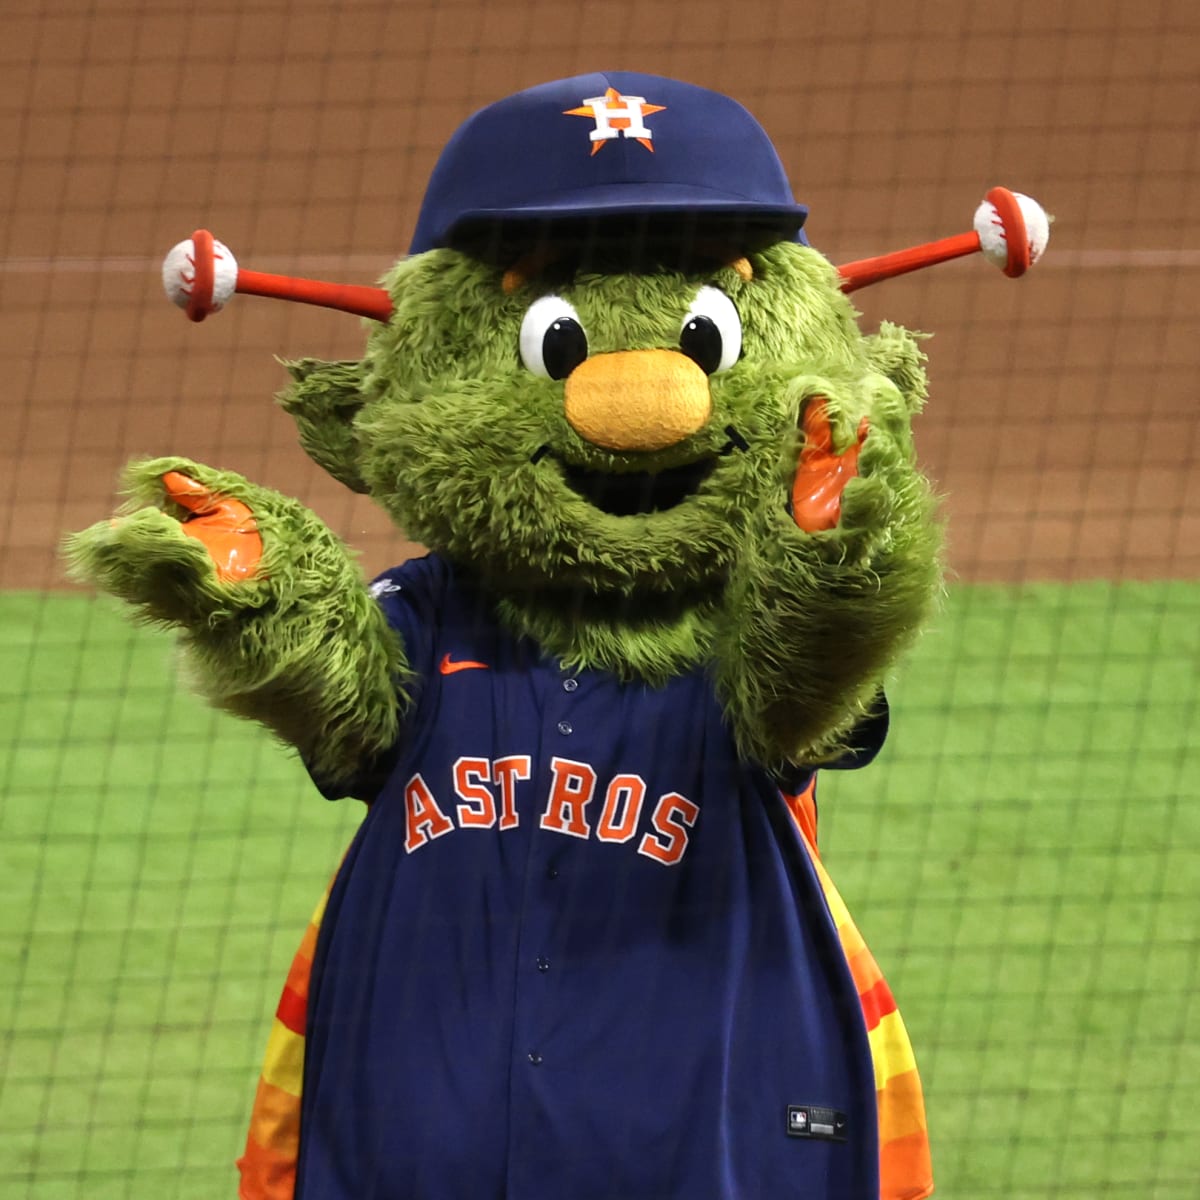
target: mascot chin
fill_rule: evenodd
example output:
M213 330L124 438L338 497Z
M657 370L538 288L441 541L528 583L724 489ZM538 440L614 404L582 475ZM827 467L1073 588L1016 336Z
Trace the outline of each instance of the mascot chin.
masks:
M746 110L723 95L669 79L616 71L541 85L482 109L453 135L433 172L410 250L375 289L249 272L204 230L174 249L163 266L168 292L199 320L240 292L300 299L372 318L360 361L293 361L283 402L309 455L347 487L369 495L431 553L366 582L351 551L302 503L231 473L172 456L130 465L121 513L67 540L73 573L177 632L198 687L215 706L262 723L298 752L324 795L363 800L367 812L301 945L277 1011L241 1168L242 1200L916 1200L932 1191L921 1086L896 1004L816 854L817 772L862 767L878 753L889 723L881 681L935 606L941 585L938 519L909 432L926 390L917 340L892 324L864 335L846 293L863 284L974 250L1019 275L1046 245L1046 215L1028 197L993 188L968 234L837 268L805 242L804 221L770 140Z

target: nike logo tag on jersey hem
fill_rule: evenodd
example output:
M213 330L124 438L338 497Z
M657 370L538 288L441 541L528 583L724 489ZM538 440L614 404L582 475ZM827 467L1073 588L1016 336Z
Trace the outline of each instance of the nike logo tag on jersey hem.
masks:
M485 670L490 669L488 664L470 660L452 660L450 654L445 654L439 665L440 674L447 675L466 670L479 669Z
M847 1119L844 1113L824 1106L804 1105L788 1105L787 1110L787 1132L790 1137L817 1139L843 1142L847 1141Z

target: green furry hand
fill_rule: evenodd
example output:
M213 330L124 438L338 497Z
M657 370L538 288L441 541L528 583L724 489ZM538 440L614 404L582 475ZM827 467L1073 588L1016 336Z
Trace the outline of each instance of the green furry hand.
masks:
M319 518L298 501L240 478L177 457L134 462L122 479L129 500L116 517L67 538L63 549L71 574L133 605L138 619L177 626L197 683L209 700L228 711L263 722L302 753L322 779L333 783L354 774L359 756L384 749L396 734L400 701L395 688L403 669L402 653L365 586L352 555Z
M317 595L339 585L362 587L348 551L310 510L296 500L251 483L235 473L215 470L182 458L161 458L135 462L126 469L121 483L129 499L115 517L67 538L64 548L70 574L136 606L144 619L179 625L208 623L262 609L290 607L306 595Z
M303 524L306 512L298 503L254 486L230 473L217 472L181 458L136 462L127 469L122 482L130 500L116 517L66 539L64 549L71 575L136 606L145 619L183 626L231 610L261 607L273 592L262 572L263 541L257 513L264 513L268 526L290 516L292 525Z
M856 719L870 708L888 670L922 625L937 598L940 576L939 531L932 494L915 466L910 426L911 406L893 380L874 371L854 380L805 379L801 411L803 440L792 484L789 510L762 508L747 522L725 592L713 657L731 720L744 751L761 761L821 762L849 748Z
M870 374L849 384L828 388L828 395L807 385L801 405L802 444L792 484L790 509L796 526L805 534L818 535L816 544L832 552L841 563L875 555L891 535L898 516L897 493L909 490L913 469L911 414L896 384L879 374Z

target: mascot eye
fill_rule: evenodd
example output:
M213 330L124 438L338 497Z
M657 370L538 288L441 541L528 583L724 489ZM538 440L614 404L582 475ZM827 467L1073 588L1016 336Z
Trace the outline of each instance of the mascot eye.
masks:
M741 352L742 330L740 318L732 301L716 287L706 286L701 288L683 322L680 337L680 347L683 353L693 360L708 375L728 370L737 362Z
M521 326L519 344L521 359L526 368L534 374L556 380L563 379L577 366L587 358L588 350L587 338L577 313L569 303L560 297L549 294L535 301L526 312Z

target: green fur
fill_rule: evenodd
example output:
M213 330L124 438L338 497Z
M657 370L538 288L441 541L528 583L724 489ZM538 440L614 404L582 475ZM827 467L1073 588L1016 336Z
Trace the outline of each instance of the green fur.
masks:
M713 639L718 592L662 593L627 596L548 588L501 593L496 607L501 620L514 632L528 635L556 656L568 670L600 666L626 681L642 680L656 687L708 658Z
M367 489L357 470L357 446L353 421L362 405L362 371L360 362L324 362L313 358L284 362L294 384L279 396L280 404L295 420L301 444L310 457L340 482L356 492L365 493Z
M217 707L260 721L301 752L318 777L334 786L350 777L361 764L390 745L398 732L401 701L396 688L405 673L402 651L364 585L351 553L310 510L292 499L251 484L239 476L174 457L134 462L122 479L129 499L117 521L104 521L66 539L64 550L71 574L131 603L136 619L179 628L188 668L196 686ZM203 545L180 530L185 513L165 498L162 475L178 469L219 494L239 498L251 508L263 543L263 557L256 577L243 581L221 582Z
M718 682L732 727L746 753L767 761L819 756L840 748L860 709L928 614L940 587L939 538L931 495L915 467L909 424L925 397L924 361L914 337L890 323L866 338L829 262L807 248L783 243L754 256L748 283L730 269L630 271L616 260L552 266L543 277L505 296L498 268L443 250L401 263L387 279L396 307L394 320L373 332L364 362L363 407L354 414L354 471L409 535L480 572L497 597L497 611L511 630L531 635L568 665L597 667L654 684L700 664L708 664ZM563 383L532 376L516 353L521 319L532 299L553 290L573 303L587 332L590 352L677 346L681 322L698 287L713 282L733 298L743 320L743 354L735 368L710 379L714 413L702 431L659 453L614 453L583 441L562 416ZM804 405L825 396L838 449L851 444L864 414L872 426L837 529L812 536L798 529L785 512L802 438L798 431ZM750 449L718 458L713 474L691 499L667 512L617 517L599 511L565 485L560 463L615 472L665 469L721 450L730 424L743 435Z
M741 751L763 762L819 760L837 751L894 660L925 620L940 588L939 535L931 493L916 467L909 424L925 398L923 359L914 336L890 324L866 338L829 262L808 248L786 242L752 255L753 279L712 263L637 269L607 251L554 263L533 280L506 293L500 266L442 249L400 262L386 279L396 313L373 329L362 362L291 362L292 385L281 397L310 456L349 487L369 493L407 534L473 571L495 598L497 617L515 633L530 635L568 666L598 668L653 685L698 666L712 673ZM130 601L145 618L180 625L202 690L223 707L264 721L304 752L325 778L340 779L394 737L399 716L394 686L404 662L345 550L302 506L231 476L206 471L204 479L245 499L258 517L268 552L261 581L219 584L201 548L158 508L157 475L183 459L142 464L131 474L135 510L115 527L97 526L72 540L69 552L78 574ZM535 298L554 291L575 305L592 353L678 347L682 323L700 286L722 287L742 316L743 353L732 369L709 378L713 415L699 431L660 452L613 452L584 440L564 417L563 382L534 376L522 365L518 349L522 316ZM852 444L864 416L871 427L835 528L811 535L800 530L787 512L806 405L822 396L838 451ZM567 467L617 474L668 470L700 459L714 464L706 480L674 509L622 517L605 513L568 486Z
M767 278L746 285L729 269L700 275L583 273L556 290L575 305L587 331L590 352L675 346L690 302L701 285L715 279L743 309L746 331L743 359L732 371L712 378L713 416L703 430L660 453L610 453L583 440L563 418L561 382L535 377L523 368L516 351L521 317L545 285L502 296L498 272L450 251L437 251L400 265L389 281L398 309L392 322L371 335L364 388L369 398L355 422L361 456L357 468L374 496L410 536L460 561L469 562L502 587L558 586L625 595L720 583L737 553L738 510L766 500L763 485L782 496L788 481L776 472L779 441L793 439L799 400L785 386L795 372L867 370L866 358L850 307L832 285L833 269L813 251L778 246L755 262ZM752 454L721 459L712 484L679 509L649 516L613 517L600 512L565 486L559 463L616 471L665 469L722 449L730 422L754 445ZM763 479L763 455L770 460L771 478ZM790 311L781 311L780 294L793 301Z
M925 355L920 351L918 342L929 335L911 333L890 322L883 321L877 333L864 339L867 355L875 369L893 381L899 389L910 414L919 411L927 397L927 383L924 369Z

